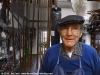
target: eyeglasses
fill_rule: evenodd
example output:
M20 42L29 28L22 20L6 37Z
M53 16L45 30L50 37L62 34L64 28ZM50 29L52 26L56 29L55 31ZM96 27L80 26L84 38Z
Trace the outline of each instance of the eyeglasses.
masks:
M80 28L81 30L80 26L74 26L76 25L72 26L61 26L60 29L61 32L65 33L69 31L71 31L73 33L79 32Z

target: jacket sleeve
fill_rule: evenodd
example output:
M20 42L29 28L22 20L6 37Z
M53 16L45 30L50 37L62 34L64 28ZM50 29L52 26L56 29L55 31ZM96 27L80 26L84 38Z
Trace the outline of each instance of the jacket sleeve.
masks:
M95 68L94 73L93 75L100 75L100 58L97 52L95 53L94 54L94 60L93 58Z
M100 58L99 56L98 68L98 75L100 75Z
M99 56L97 65L98 75L100 75L100 58Z

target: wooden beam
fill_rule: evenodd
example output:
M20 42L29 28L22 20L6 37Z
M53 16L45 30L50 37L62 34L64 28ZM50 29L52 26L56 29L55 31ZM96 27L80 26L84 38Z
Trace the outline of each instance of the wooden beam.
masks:
M30 20L30 22L34 22L32 21L37 22L48 22L48 20ZM50 21L49 20L49 22L50 22Z
M31 32L32 32L32 35L29 35L33 37L30 37L30 63L29 63L30 70L32 68L32 61L34 60L32 59L32 52L34 52L32 50L33 49L33 39L34 39L34 21L32 21L32 31ZM33 18L33 20L34 20L35 17L35 5L36 5L36 0L33 1L33 17L32 18ZM33 35L33 36L32 36Z
M23 29L23 32L22 30L23 34L23 38L22 36L23 44L23 48L22 46L23 50L23 54L22 52L23 56L22 66L23 64L22 68L24 69L25 72L25 61L24 63L25 59L24 57L25 53L24 54L25 46L25 32L24 34L25 30L24 31L25 23L25 18L23 18L23 27L22 25ZM23 0L24 4L25 7L25 0ZM20 13L19 12L19 14L20 14Z
M32 0L30 0L30 3L32 3Z
M39 41L39 20L37 23L37 58L36 65L36 69L38 69L38 51L39 47L38 49L39 42L38 39ZM37 13L38 11L37 15L38 17L38 21L39 19L40 14L39 16L40 9L39 11L40 4L40 1L37 0L38 6L37 11L38 9Z
M13 33L12 32L13 40L13 50L14 58L13 56L14 63L14 67L16 67L16 62L15 57L16 59L15 49L15 45L14 40L15 42L14 37L14 18L12 14L12 21Z
M13 13L11 9L10 11L11 13L17 22L18 22L18 20L14 14ZM22 29L22 26L20 22L19 23L19 24Z
M50 0L48 0L48 20L47 33L48 33L47 36L47 48L51 47L50 46L50 40L51 28L51 13L52 1Z
M18 24L18 49L20 52L20 60L19 58L20 64L20 68L21 66L21 51L20 46L21 48L20 44L21 46L20 39L20 26L19 22L20 24L19 19L19 13L17 16L18 20L17 18ZM17 13L19 8L18 1L18 0L17 1Z

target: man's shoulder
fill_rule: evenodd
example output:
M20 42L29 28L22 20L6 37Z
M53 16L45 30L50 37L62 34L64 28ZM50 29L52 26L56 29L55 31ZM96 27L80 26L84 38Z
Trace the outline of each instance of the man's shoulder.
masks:
M61 45L61 43L57 44L56 44L50 47L48 50L52 50L59 49Z
M61 43L57 44L56 44L52 46L49 48L48 48L47 52L58 52L61 45Z
M57 57L59 53L59 48L60 50L61 43L59 44L54 45L47 49L46 53L45 54L49 57L47 58L53 59Z
M85 50L87 52L93 52L91 53L97 52L95 48L87 44L80 42L79 42L82 46L83 50Z

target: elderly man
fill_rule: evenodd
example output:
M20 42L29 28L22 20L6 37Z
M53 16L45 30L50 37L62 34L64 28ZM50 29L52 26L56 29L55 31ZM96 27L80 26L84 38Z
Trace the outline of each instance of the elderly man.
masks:
M61 40L62 38L62 43L54 45L55 46L50 47L47 51L42 64L42 69L40 70L44 73L53 73L53 75L100 75L99 73L100 69L100 62L98 54L95 49L91 46L84 44L86 43L79 42L80 37L81 39L82 34L82 30L83 26L82 26L84 22L84 18L82 16L74 15L71 15L67 16L61 19L59 23L58 22L58 27L60 32Z

